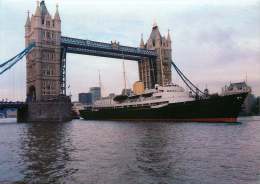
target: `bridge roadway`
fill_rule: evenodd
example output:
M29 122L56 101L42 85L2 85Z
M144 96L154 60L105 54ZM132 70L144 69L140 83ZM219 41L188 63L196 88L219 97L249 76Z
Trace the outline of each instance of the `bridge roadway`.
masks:
M18 102L0 102L0 109L10 108L14 108L19 109L17 108L25 107L27 104L25 102L21 102L17 101Z
M133 47L123 46L118 43L112 43L114 42L108 43L99 42L88 40L80 39L62 36L61 39L61 45L65 52L68 53L72 53L89 55L106 57L122 59L133 60L137 61L142 59L143 58L156 58L157 56L156 52L153 50L144 49L137 47Z

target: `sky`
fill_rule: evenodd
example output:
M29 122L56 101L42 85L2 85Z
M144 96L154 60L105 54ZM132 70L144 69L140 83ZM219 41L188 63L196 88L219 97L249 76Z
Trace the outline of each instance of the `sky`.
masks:
M223 86L232 82L247 81L252 88L255 95L260 96L260 0L228 0L224 1L216 0L141 0L45 0L46 5L50 13L54 15L57 2L62 23L62 35L67 36L104 42L115 40L120 42L120 44L135 47L139 46L141 34L143 34L145 42L150 35L152 24L156 22L162 35L166 35L169 28L172 41L172 59L188 78L201 88L209 88L210 92L220 92ZM102 92L105 96L109 93L120 93L123 86L123 75L122 60L117 59L71 54L67 54L67 85L71 85L67 92L72 95L72 100L77 100L77 94L81 92L87 92L89 88L99 84L98 71L101 71ZM34 14L36 6L36 0L0 0L0 64L24 49L24 26L28 10ZM26 92L26 71L24 58L14 67L0 77L0 99L7 98L11 100L24 100ZM134 82L138 80L138 71L137 62L125 60L126 68L127 86L131 87ZM185 86L173 70L173 82Z

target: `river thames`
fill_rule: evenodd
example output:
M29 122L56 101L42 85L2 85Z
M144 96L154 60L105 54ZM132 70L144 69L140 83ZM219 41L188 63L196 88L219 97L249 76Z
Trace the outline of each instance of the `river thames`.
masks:
M0 184L13 183L18 184L37 183L102 184L202 184L260 184L260 117L239 118L241 123L181 123L159 122L129 122L107 121L93 121L75 120L65 123L15 123L15 119L0 119Z

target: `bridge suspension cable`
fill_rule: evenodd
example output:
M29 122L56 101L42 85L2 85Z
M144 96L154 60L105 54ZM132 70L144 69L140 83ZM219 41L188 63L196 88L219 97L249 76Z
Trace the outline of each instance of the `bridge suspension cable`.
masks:
M26 55L35 47L35 43L31 43L30 45L18 54L12 58L1 64L0 65L0 75L1 75L5 72L11 68Z
M207 95L203 92L195 85L186 77L176 65L174 62L171 62L171 63L176 71L178 75L179 75L182 80L192 92L196 94L201 93L203 95Z

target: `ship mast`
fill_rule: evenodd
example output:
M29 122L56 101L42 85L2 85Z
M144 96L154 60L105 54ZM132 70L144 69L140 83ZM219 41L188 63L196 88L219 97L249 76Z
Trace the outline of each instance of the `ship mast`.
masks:
M123 80L124 84L124 89L126 89L126 78L125 65L125 61L123 59L123 74L124 82Z
M102 96L102 88L101 77L100 70L98 70L99 76L99 81L100 93L101 98Z

